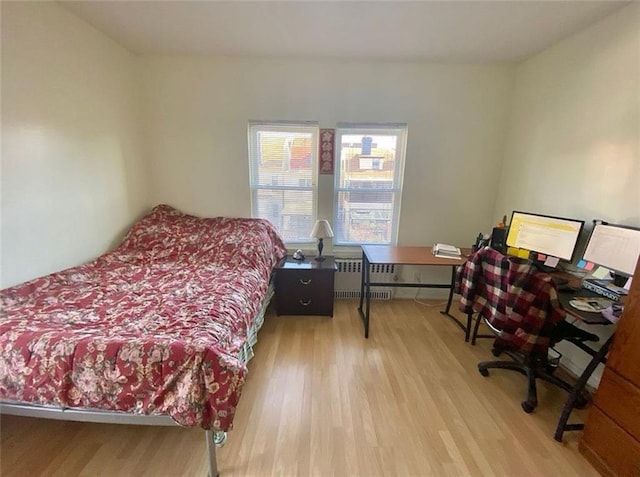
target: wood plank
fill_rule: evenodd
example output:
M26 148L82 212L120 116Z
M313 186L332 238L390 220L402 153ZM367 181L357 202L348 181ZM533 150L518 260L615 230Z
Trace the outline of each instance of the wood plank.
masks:
M516 475L520 476L563 475L598 476L597 472L577 450L580 432L566 432L563 445L554 441L553 434L567 393L542 381L539 385L539 405L534 414L526 415L519 406L526 392L526 379L518 373L497 370L486 378L477 373L477 362L493 359L490 340L482 340L474 347L464 341L462 332L451 320L438 313L444 305L426 306L411 300L375 301L376 330L368 340L364 340L356 300L337 300L333 317L277 316L270 310L249 367L249 375L227 445L218 450L218 464L222 477L280 475L356 475L377 476L400 475ZM76 423L1 416L0 473L3 477L31 475L206 475L207 458L202 430L193 429ZM575 411L571 420L584 420L586 411Z
M601 380L598 391L594 399L594 403L599 409L604 411L613 421L624 424L625 431L632 435L636 440L640 442L640 411L640 389L619 375L610 368L606 368Z
M595 406L589 413L583 438L580 443L580 449L598 468L603 475L622 476L635 476L640 475L640 443L631 436L621 427Z

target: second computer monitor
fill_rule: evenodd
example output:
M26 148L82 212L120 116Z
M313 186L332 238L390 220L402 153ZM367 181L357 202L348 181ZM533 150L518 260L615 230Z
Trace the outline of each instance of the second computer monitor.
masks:
M577 243L584 224L583 220L572 219L518 211L514 211L512 215L506 242L508 246L554 257L571 263L573 259Z
M620 284L624 283L628 277L632 276L640 253L640 229L633 227L602 223L596 223L590 236L583 257L585 261L594 263L610 270L616 274Z

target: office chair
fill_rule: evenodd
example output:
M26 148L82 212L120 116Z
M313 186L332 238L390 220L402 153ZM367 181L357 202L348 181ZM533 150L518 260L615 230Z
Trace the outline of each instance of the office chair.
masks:
M492 353L497 357L503 353L508 355L512 360L480 362L477 367L483 376L488 376L491 368L505 369L517 371L529 378L526 398L521 404L524 411L530 414L538 405L536 379L543 379L571 393L573 386L553 374L556 367L548 359L549 348L566 337L579 335L586 340L598 340L597 336L586 333L564 321L566 314L558 302L556 289L549 275L538 271L530 261L513 257L508 257L488 246L479 250L470 257L463 267L460 286L460 310L465 313L478 313L473 333L472 344L475 344L480 318L484 321L495 335ZM587 400L583 395L578 405L585 405Z

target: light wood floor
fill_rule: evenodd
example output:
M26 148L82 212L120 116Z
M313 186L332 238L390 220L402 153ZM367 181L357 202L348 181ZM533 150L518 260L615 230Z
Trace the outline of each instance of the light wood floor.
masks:
M373 301L370 337L365 341L355 301L339 300L334 317L278 317L270 313L261 332L247 382L227 444L217 452L220 476L465 476L594 476L599 475L576 450L580 432L565 433L565 443L557 443L552 436L566 395L562 390L539 383L539 406L535 413L527 416L519 407L526 389L525 377L510 371L494 370L487 379L479 375L476 366L479 361L493 359L490 350L491 340L482 340L475 348L463 342L462 331L436 307L428 307L409 300ZM73 475L148 475L157 476L206 475L206 452L203 432L197 429L87 424L2 416L0 459L2 476ZM583 419L586 411L574 412L574 421Z

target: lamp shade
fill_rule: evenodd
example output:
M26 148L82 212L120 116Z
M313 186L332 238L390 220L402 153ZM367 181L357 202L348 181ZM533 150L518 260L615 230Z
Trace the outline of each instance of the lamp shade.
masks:
M334 236L331 226L327 220L318 220L315 224L311 233L310 238L330 238Z

